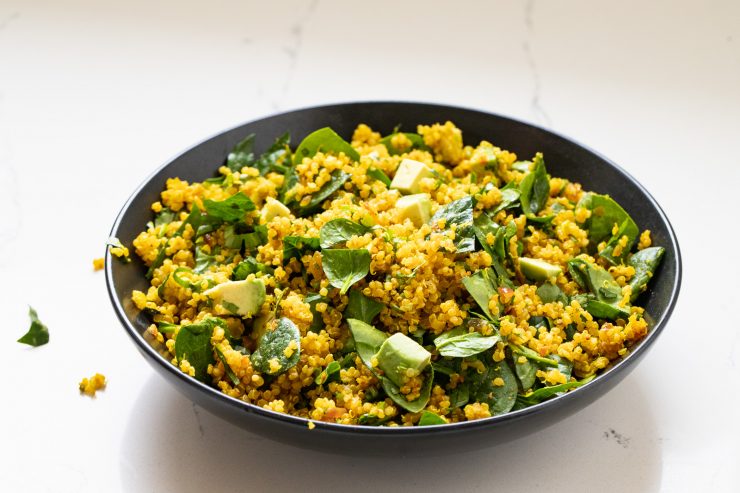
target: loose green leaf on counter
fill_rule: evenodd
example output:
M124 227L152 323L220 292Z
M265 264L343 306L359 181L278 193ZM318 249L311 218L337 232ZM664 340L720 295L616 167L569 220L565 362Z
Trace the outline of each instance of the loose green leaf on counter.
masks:
M36 347L47 344L49 341L49 332L47 326L42 323L39 319L36 310L29 306L29 316L31 324L27 332L22 337L17 340L17 342Z

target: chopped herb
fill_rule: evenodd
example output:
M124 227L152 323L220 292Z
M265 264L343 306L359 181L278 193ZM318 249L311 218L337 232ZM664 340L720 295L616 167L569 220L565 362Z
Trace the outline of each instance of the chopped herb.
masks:
M35 347L41 346L47 344L49 341L49 333L48 329L39 319L36 310L29 306L29 316L31 324L27 332L22 337L17 340L17 342L29 345Z

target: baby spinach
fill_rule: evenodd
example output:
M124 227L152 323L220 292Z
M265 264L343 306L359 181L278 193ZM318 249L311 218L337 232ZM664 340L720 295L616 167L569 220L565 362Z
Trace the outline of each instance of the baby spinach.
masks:
M452 202L438 209L431 219L429 223L436 227L440 221L444 220L444 229L449 230L455 224L455 238L454 242L457 253L463 253L475 251L475 234L473 216L474 201L472 197L468 196Z
M192 282L191 280L181 277L179 273L188 273L192 274L194 272L192 270L186 267L178 267L172 274L172 278L177 284L186 289L190 289L194 292L201 292L200 282Z
M308 293L304 298L305 303L309 304L313 318L309 331L317 333L321 331L325 324L321 313L317 311L316 306L319 302L329 303L329 299L324 297L317 293Z
M283 317L270 324L265 332L258 341L256 350L251 357L252 365L261 373L269 375L277 375L283 373L297 364L300 358L301 347L300 342L300 333L298 328L290 319ZM292 342L293 350L290 356L286 356L286 350L290 347ZM272 360L278 363L278 369L273 368Z
M244 280L251 274L261 273L268 274L273 274L273 268L266 264L258 262L254 257L247 257L235 267L232 273L232 280Z
M567 297L557 285L547 282L545 282L537 288L536 293L543 303L547 303L560 302L564 305L568 305L568 301Z
M616 233L612 235L603 249L598 252L600 256L613 265L623 264L625 259L628 255L636 239L639 232L636 225L631 219L626 219L619 227ZM620 255L614 255L614 250L619 244L623 236L627 236L627 243L621 250Z
M546 223L552 220L552 216L540 217L536 214L543 209L549 197L550 188L548 175L546 171L543 157L541 153L537 153L533 160L533 166L530 172L526 175L519 185L520 194L519 199L524 213L529 221L541 223Z
M331 285L340 289L340 294L345 294L351 286L366 276L369 271L371 260L371 255L367 249L326 249L321 252L322 258L322 267Z
M475 355L487 350L493 346L502 339L497 335L485 336L478 332L470 332L465 328L461 327L442 334L434 339L434 344L441 355L445 357L454 357L463 358Z
M213 351L211 341L213 330L216 326L224 324L222 320L215 318L207 318L199 322L182 326L176 336L175 341L175 353L178 363L186 359L195 371L195 378L201 381L206 381L207 377L207 369L208 365L213 363Z
M386 377L380 376L381 383L383 388L386 393L396 404L410 412L416 413L424 409L429 401L431 395L431 391L434 378L434 372L433 368L430 364L421 374L423 379L419 397L411 401L407 400L406 396L402 394L399 387Z
M286 161L290 162L290 134L287 132L276 139L267 151L260 156L254 163L249 165L259 170L261 175L264 175L271 171L275 171L284 174L287 168L281 164Z
M17 340L17 342L36 347L47 344L49 341L49 334L48 327L39 320L36 310L29 306L29 316L31 324L27 332L22 337Z
M254 154L253 150L255 137L255 134L250 134L243 139L243 140L236 144L230 153L228 154L226 164L228 168L235 172L239 171L245 166L251 166L254 161Z
M370 167L367 171L367 175L383 183L388 187L391 183L391 179L382 171L376 168Z
M514 344L510 342L509 346L515 356L518 355L523 356L530 360L540 363L544 365L554 367L558 366L558 361L554 359L548 358L542 356L538 353L526 346Z
M175 331L179 326L180 325L164 322L160 322L158 323L157 324L157 330L161 333L166 334L170 334L175 332Z
M216 259L217 251L214 251L210 254L205 251L204 250L201 245L196 245L195 250L195 265L192 271L198 274L201 274L208 270L211 266L217 263Z
M578 381L572 381L562 384L551 386L543 387L524 395L519 395L516 399L518 407L526 407L534 405L549 399L561 393L581 386L593 380L594 376L593 375Z
M625 210L615 201L611 197L590 192L585 194L578 203L576 207L582 207L591 211L591 215L584 225L589 233L589 238L594 246L605 240L609 240L606 247L599 254L612 264L619 263L630 251L639 232L636 224ZM612 254L614 248L623 234L627 236L628 242L619 258L614 258ZM616 235L611 234L616 224L619 229Z
M378 426L387 422L393 418L391 417L379 418L378 416L370 413L365 413L358 417L358 424L366 426Z
M368 324L372 324L374 319L382 310L385 306L384 304L366 296L358 290L354 289L349 292L349 299L343 315L345 319L355 319L360 320Z
M320 228L320 244L322 249L327 249L344 243L354 236L362 236L371 229L357 222L342 218L337 218L329 221Z
M619 306L622 296L621 288L609 273L599 266L581 258L573 258L568 263L568 270L574 280L584 289L590 291L590 295L579 295L574 297L590 313L595 317L608 319L627 318L630 313L629 306Z
M515 373L519 379L522 389L525 390L529 389L534 385L536 378L537 366L531 361L525 358L521 362L519 356L513 355Z
M632 291L630 300L634 302L640 294L645 290L648 283L653 276L666 250L662 247L650 247L639 251L631 256L628 263L635 269L635 273L629 283Z
M519 189L515 186L511 184L506 184L508 185L501 189L502 201L489 213L494 215L501 211L513 208L519 206L520 193Z
M383 137L379 142L387 148L389 155L398 155L406 153L414 149L429 150L429 149L425 144L423 139L419 134L403 132L403 135L405 135L411 143L410 147L402 151L396 148L392 144L392 139L401 132L395 132L387 136Z
M174 221L176 217L176 213L168 208L164 208L156 215L153 223L154 227L158 227L166 225Z
M339 371L341 370L341 364L337 361L332 361L323 369L315 379L315 383L318 385L322 385L327 382L331 378L339 375Z
M450 400L450 406L452 409L459 408L465 406L469 402L470 396L470 388L469 383L463 382L458 384L455 388L448 392L449 402Z
M437 414L433 413L429 411L423 411L419 421L418 426L423 426L440 425L447 424L447 421L441 416Z
M349 318L347 321L354 343L355 350L363 362L369 369L373 370L372 359L381 345L388 337L385 333L375 328L371 325L363 321Z
M238 386L241 382L240 380L228 363L225 356L221 350L218 346L214 346L215 351L219 359L222 363L224 367L226 375L228 376L234 386Z
M300 205L291 204L297 216L302 217L306 216L315 212L320 208L321 204L342 187L346 181L350 178L349 174L339 170L334 170L331 175L330 181L323 185L319 191L312 195L307 205L302 206Z
M299 260L306 254L320 249L320 239L318 238L303 237L297 236L288 236L283 239L283 264L286 264L290 259L295 258Z
M481 212L478 217L474 218L474 234L483 249L492 257L495 256L491 245L489 245L487 239L489 233L495 237L497 231L502 228L491 219L489 215L484 212Z
M207 199L203 200L204 206L208 215L226 222L234 222L243 220L247 212L255 211L256 207L250 198L246 196L243 192L240 192L222 201L215 201Z
M471 384L471 396L472 400L482 403L488 403L491 414L495 416L510 411L516 402L517 393L519 389L516 378L506 361L503 360L499 362L494 362L491 366L487 366L484 372L480 374L475 370L469 372L468 379ZM496 378L501 378L503 385L495 385Z
M347 142L344 140L329 127L324 127L308 135L299 145L294 154L294 164L300 164L304 158L312 157L319 152L326 153L332 153L336 155L343 153L354 162L358 161L360 157L358 152Z
M492 296L498 292L498 285L496 281L496 277L494 271L490 268L486 268L478 271L471 275L462 279L462 283L468 292L478 304L485 314L490 320L494 319L493 315L490 310L488 305Z

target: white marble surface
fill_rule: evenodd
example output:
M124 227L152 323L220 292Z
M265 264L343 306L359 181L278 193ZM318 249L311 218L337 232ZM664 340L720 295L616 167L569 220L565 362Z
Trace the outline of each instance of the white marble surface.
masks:
M0 304L3 316L0 360L5 363L0 446L0 491L138 491L426 491L738 491L740 452L737 286L740 275L737 247L720 249L718 243L740 241L736 223L740 162L740 2L616 2L572 1L437 2L257 2L0 0ZM109 306L102 273L92 273L91 259L100 255L112 221L128 195L154 168L189 145L224 128L280 110L357 99L421 100L471 106L539 123L583 141L621 164L652 192L675 224L684 256L685 274L681 298L670 325L648 357L618 388L581 413L541 433L485 451L437 459L402 458L364 459L338 457L293 449L239 430L192 405L155 375L124 334ZM51 344L34 350L14 342L27 329L26 309L33 304L51 331ZM109 388L93 400L77 395L77 381L96 370L108 375Z

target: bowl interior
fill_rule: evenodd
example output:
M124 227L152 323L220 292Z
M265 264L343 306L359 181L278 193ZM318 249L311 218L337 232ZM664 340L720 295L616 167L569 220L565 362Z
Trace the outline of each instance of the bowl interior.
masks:
M414 131L418 124L452 121L461 129L466 144L474 144L483 139L515 153L522 159L531 158L535 152L544 152L548 173L582 183L584 189L611 195L634 219L641 229L651 229L654 244L667 248L664 259L647 292L641 296L640 302L653 323L649 335L623 360L610 369L607 373L617 372L655 340L669 317L676 300L680 284L680 255L675 236L667 219L658 205L645 189L623 170L594 152L559 135L519 121L473 110L429 104L388 102L384 103L352 103L311 108L284 113L245 124L217 135L193 147L155 171L131 197L117 218L111 234L128 246L153 216L150 207L151 203L158 200L168 178L175 177L189 181L201 181L214 175L234 145L250 133L256 134L255 149L258 153L269 147L277 136L289 130L294 147L305 136L318 128L329 126L348 140L357 124L365 123L385 135L399 124L403 130ZM146 315L139 312L131 301L131 290L146 290L145 266L134 254L132 263L113 262L108 254L106 258L106 275L112 302L121 321L141 350L162 364L173 368L169 361L152 350L142 335L150 321ZM524 411L530 412L553 405L555 401L589 391L589 385ZM215 391L219 398L231 399ZM240 401L241 406L253 407Z

